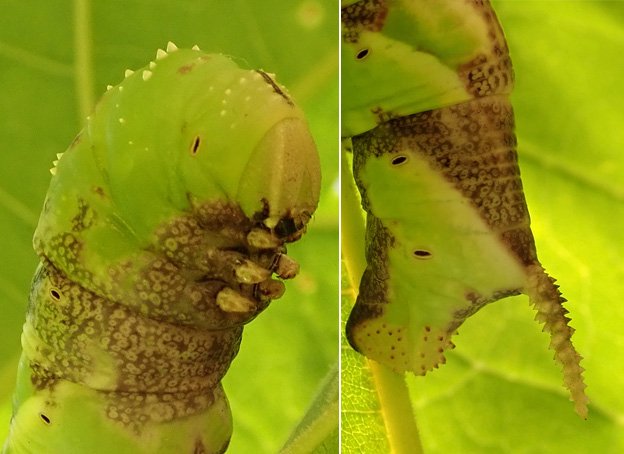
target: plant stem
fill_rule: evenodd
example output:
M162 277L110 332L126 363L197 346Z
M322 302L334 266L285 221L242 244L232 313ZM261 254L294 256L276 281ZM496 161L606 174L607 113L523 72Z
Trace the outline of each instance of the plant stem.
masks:
M376 388L392 454L423 454L423 450L404 375L395 373L386 367L372 360L368 360L369 369L373 378ZM359 281L366 267L366 261L364 252L365 232L361 207L344 145L341 156L341 254L346 267L351 286L356 292L359 287Z
M388 440L393 454L424 454L415 417L411 404L409 393L404 374L397 374L385 366L369 359L368 364L375 383L388 436Z
M350 287L357 290L359 287L359 282L363 273L366 268L366 260L364 252L365 237L364 220L358 194L350 168L350 164L347 158L343 141L343 146L341 156L341 204L340 208L341 218L341 255L347 269Z

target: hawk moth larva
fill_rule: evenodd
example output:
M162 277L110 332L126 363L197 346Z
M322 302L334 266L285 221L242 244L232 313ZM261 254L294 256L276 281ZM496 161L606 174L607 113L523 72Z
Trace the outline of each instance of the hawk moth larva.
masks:
M510 295L527 293L545 330L549 332L556 359L563 367L564 384L569 390L577 413L586 418L588 401L582 376L581 357L571 343L572 330L558 287L539 263L517 163L513 110L509 100L514 77L505 37L489 1L347 0L342 2L343 49L342 60L342 135L352 142L354 175L367 216L366 251L368 265L361 280L359 295L346 327L348 340L355 349L399 372L411 371L420 376L445 362L443 351L454 346L450 339L460 325L484 305Z
M230 58L193 49L179 49L171 43L147 66L134 72L127 70L125 80L102 95L82 131L51 170L53 175L33 242L42 261L34 277L22 340L24 352L20 362L10 433L3 451L7 454L74 453L218 453L226 450L232 430L230 410L220 382L238 351L243 327L285 291L281 279L290 279L298 273L298 264L286 254L285 243L299 240L317 206L320 189L319 157L301 109L295 105L286 90L265 72L240 69Z

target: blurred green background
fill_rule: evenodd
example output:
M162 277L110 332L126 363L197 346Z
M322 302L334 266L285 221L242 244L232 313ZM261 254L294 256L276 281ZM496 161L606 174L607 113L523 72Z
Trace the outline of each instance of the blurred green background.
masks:
M624 49L624 1L527 1L493 0L493 5L506 34L516 75L516 88L511 97L515 109L519 161L539 257L547 272L558 279L576 332L572 340L582 356L590 404L587 422L576 415L549 346L549 337L534 320L535 313L525 296L504 299L486 307L465 322L453 340L458 348L445 354L447 363L423 378L408 375L408 384L426 454L606 453L617 454L624 452L624 354L624 305L621 300L624 289L624 101L622 53ZM385 438L383 420L372 418L364 423L365 414L378 415L380 408L365 399L376 390L368 377L360 355L345 349L342 363L352 362L353 389L362 391L350 397L356 410L343 419L343 453L382 452ZM364 443L346 445L345 428ZM356 357L363 369L355 371ZM346 401L343 387L343 407Z
M276 452L305 410L317 386L337 357L338 319L338 196L336 190L338 163L338 5L332 0L284 0L250 1L184 0L174 1L121 0L86 2L0 0L0 87L0 221L0 441L4 440L9 424L11 396L30 281L38 260L30 244L50 178L49 170L56 153L64 152L82 126L79 104L91 95L95 101L108 85L122 81L124 69L144 67L169 40L184 48L197 44L203 51L223 53L234 57L241 66L275 73L306 113L321 156L323 183L321 204L304 239L288 249L301 265L301 274L287 285L287 294L246 328L240 353L223 381L234 416L234 434L229 453ZM91 34L86 41L92 48L92 60L76 67L76 35L81 28ZM77 81L91 70L94 79L86 94L77 94ZM90 8L90 20L75 20L75 9L78 2Z

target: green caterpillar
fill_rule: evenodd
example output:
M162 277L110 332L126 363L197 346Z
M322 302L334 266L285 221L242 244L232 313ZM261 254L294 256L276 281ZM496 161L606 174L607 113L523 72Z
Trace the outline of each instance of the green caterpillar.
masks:
M514 76L504 33L489 2L470 0L364 0L342 2L342 132L354 149L353 170L367 216L366 246L367 268L360 283L359 296L346 326L347 338L355 350L400 372L411 371L420 376L445 362L443 351L454 346L450 338L468 317L490 302L525 292L538 313L536 318L550 334L556 360L563 365L564 385L569 389L578 414L586 418L587 404L580 357L570 341L574 330L568 325L563 297L538 260L517 161L513 110L508 97L513 88Z
M303 114L284 89L267 72L243 70L225 56L205 54L198 49L179 49L171 43L144 69L126 72L126 79L102 95L82 131L51 170L53 175L33 242L42 261L34 277L22 340L24 351L20 362L10 431L3 454L162 453L216 454L226 451L232 431L231 413L220 382L238 351L243 327L285 291L281 280L296 276L299 265L286 255L285 243L299 240L317 206L320 189L320 160Z

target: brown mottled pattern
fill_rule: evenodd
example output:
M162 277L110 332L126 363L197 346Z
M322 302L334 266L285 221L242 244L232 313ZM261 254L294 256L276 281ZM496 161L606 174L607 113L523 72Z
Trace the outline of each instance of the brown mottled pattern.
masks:
M206 454L206 450L204 445L201 439L199 437L196 441L194 448L194 450L192 454Z
M517 159L513 112L511 105L506 96L491 96L392 120L364 134L354 137L355 165L366 159L367 154L378 156L385 154L414 153L427 160L434 171L439 172L465 196L492 230L499 233L502 239L524 264L536 262L536 254L533 238L529 225L529 216L523 192ZM363 192L363 201L367 200Z
M30 366L31 370L31 383L36 390L47 389L53 389L54 387L60 380L58 376L44 368L32 362Z
M78 258L81 254L83 249L83 244L74 233L66 232L61 234L53 236L45 241L47 247L54 250L58 261L56 266L69 270L74 278L81 281L94 281L93 273L83 267L78 265ZM44 247L42 239L35 235L34 242L34 247L36 251L42 251ZM73 217L76 218L79 214Z
M93 225L96 220L95 217L97 216L95 212L87 203L84 199L80 198L78 200L79 207L79 211L77 215L72 219L72 224L73 226L72 231L79 232L87 229Z
M487 27L490 40L490 48L487 55L482 54L470 61L458 67L458 76L463 81L467 91L475 98L499 94L510 94L513 88L514 78L512 65L506 40L503 31L492 7L488 1L467 0L469 4L473 5L477 14L482 16Z
M378 317L384 313L383 305L389 303L388 294L388 281L389 277L388 262L388 252L394 243L394 238L390 232L379 219L369 214L367 218L367 228L366 255L368 266L362 277L357 301L348 319L346 327L347 338L354 349L358 350L353 334L352 329L363 321Z
M239 207L219 199L208 203L199 204L192 200L192 216L196 218L198 223L204 231L216 232L220 235L227 238L244 244L246 241L246 234L250 231L253 226L251 221L245 215Z
M278 254L286 252L286 248L282 247L266 250L251 250L246 244L246 235L251 230L252 226L246 218L244 223L230 225L225 222L221 223L213 218L209 224L201 222L196 216L190 214L174 218L159 226L154 233L154 241L158 246L158 251L163 254L172 262L179 266L194 267L202 271L202 278L218 279L229 284L235 284L232 267L244 260L248 259L272 271L273 264L277 262ZM205 245L207 235L211 235L214 239L214 246L207 249Z
M45 256L32 284L27 320L36 334L37 362L31 364L31 380L36 389L51 389L60 380L67 380L95 390L107 402L106 415L136 433L140 433L144 424L164 422L198 413L225 399L219 383L239 349L243 326L269 305L271 293L265 287L274 282L269 278L258 284L240 284L234 277L234 269L243 259L269 270L286 250L281 239L274 239L275 247L258 249L247 243L247 236L255 224L236 206L218 201L193 206L193 211L165 222L156 229L152 239L153 247L133 252L126 261L111 265L106 274L111 278L108 284L97 283L93 273L84 267L81 257L86 250L79 235L82 230L93 227L91 208L85 201L81 201L71 223L81 228L46 239L46 250L52 250L55 264ZM227 286L256 304L249 312L225 312L216 302L218 293ZM43 251L43 240L36 238L36 249ZM81 282L94 283L94 289L87 290ZM70 276L60 271L61 267L70 271Z
M380 31L383 27L385 19L388 13L388 0L363 0L347 6L341 9L341 18L343 29L343 39L345 43L357 43L359 39L359 34L363 31L369 31L373 32Z
M522 293L522 289L518 288L519 289L509 289L507 290L494 292L492 297L486 298L481 295L476 294L472 292L468 292L465 296L466 300L471 302L471 306L465 309L456 311L453 314L453 320L446 329L446 332L451 333L455 331L467 318L475 314L482 308L488 304L507 297L518 295Z
M32 289L28 320L45 347L38 347L39 354L45 357L47 370L33 364L33 384L38 388L49 387L53 382L45 377L68 380L90 388L104 376L110 380L109 386L97 389L108 401L106 415L138 431L141 422L162 422L196 413L208 407L214 400L212 392L226 372L240 345L242 326L235 326L228 330L208 331L193 330L181 326L160 322L138 315L124 306L99 297L67 279L50 264L46 263L37 274ZM104 366L112 366L112 375L106 375Z

